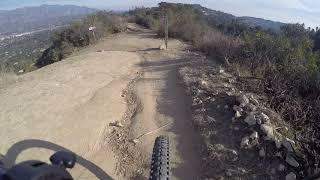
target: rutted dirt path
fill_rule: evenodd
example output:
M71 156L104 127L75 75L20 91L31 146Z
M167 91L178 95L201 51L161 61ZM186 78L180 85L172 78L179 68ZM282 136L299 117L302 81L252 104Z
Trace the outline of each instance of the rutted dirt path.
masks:
M9 155L4 159L9 166L17 159L19 161L33 157L45 161L52 152L63 147L73 151L89 161L80 159L82 163L72 170L72 174L78 179L144 179L148 178L150 159L154 140L157 135L166 135L170 137L171 151L171 163L173 179L194 180L198 178L200 165L199 144L198 137L191 124L191 118L189 110L190 104L189 99L180 83L178 68L191 61L186 58L184 49L187 45L175 40L169 42L170 48L166 51L159 51L158 48L162 41L155 38L151 31L131 26L128 33L119 34L109 37L95 45L78 52L68 59L21 76L18 81L0 90L0 123L1 153ZM108 125L115 121L121 121L125 127L119 128ZM36 147L44 147L51 150L40 150ZM19 157L11 157L23 152ZM88 169L95 169L92 173ZM42 141L29 141L34 139ZM131 140L137 140L134 144ZM95 165L102 169L97 169Z
M174 51L164 52L155 51L148 54L143 55L144 61L142 62L143 74L136 84L134 90L140 102L140 108L133 120L131 126L132 130L128 136L139 139L138 147L143 150L145 154L150 155L155 137L159 135L168 135L171 141L171 161L173 178L182 179L197 179L200 157L197 151L199 142L197 141L196 136L191 124L191 117L188 111L190 105L189 98L186 96L185 91L179 83L178 67L186 63L186 60L180 58L181 55ZM149 159L147 158L147 164Z
M120 164L120 172L133 179L144 179L148 176L149 170L150 158L155 138L160 135L166 135L170 137L171 153L171 167L173 179L186 179L194 180L198 178L200 165L199 144L198 136L194 130L191 123L191 118L189 110L190 106L189 98L187 97L184 89L181 85L178 72L179 67L186 65L190 60L186 59L183 50L186 46L178 41L170 41L170 50L164 51L160 51L153 47L135 51L142 57L141 68L141 75L134 84L129 88L136 101L136 106L135 111L130 120L126 131L119 131L120 136L126 138L126 145L118 147L123 150L120 156L127 157L127 153L133 156ZM123 142L115 140L119 143ZM131 142L135 139L135 143Z

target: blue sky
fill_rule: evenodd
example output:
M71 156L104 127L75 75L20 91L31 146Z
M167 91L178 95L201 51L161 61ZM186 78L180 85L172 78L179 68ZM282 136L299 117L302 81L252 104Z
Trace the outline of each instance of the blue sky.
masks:
M320 0L172 0L166 2L193 3L200 4L209 8L226 12L239 16L250 16L285 22L293 23L297 22L305 24L312 27L320 26ZM25 6L34 6L42 4L72 4L86 6L95 8L112 10L110 9L123 10L138 6L155 6L161 1L155 0L0 0L0 9L12 9Z

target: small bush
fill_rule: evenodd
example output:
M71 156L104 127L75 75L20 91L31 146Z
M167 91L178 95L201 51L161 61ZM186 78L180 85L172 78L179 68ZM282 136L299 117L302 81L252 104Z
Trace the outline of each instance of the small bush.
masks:
M228 36L225 35L217 30L213 29L210 29L202 36L195 40L194 47L195 45L196 50L198 50L207 54L219 60L223 60L225 62L229 64L230 59L235 59L235 57L239 56L243 42L239 38L235 38Z
M5 63L1 64L0 65L0 89L7 86L8 85L12 83L16 82L16 81L18 78L16 74L14 72L13 68L9 65Z
M145 27L151 29L157 30L159 28L160 24L160 12L155 8L149 8L139 7L141 8L136 8L132 10L129 11L129 21Z
M178 38L186 41L193 42L197 39L204 35L204 34L209 28L209 27L199 12L192 8L192 6L180 4L178 4L160 3L160 9L166 9L162 11L164 11L167 13L169 22L169 37L176 38ZM163 37L164 37L164 22L162 22L161 25L158 30L158 34Z

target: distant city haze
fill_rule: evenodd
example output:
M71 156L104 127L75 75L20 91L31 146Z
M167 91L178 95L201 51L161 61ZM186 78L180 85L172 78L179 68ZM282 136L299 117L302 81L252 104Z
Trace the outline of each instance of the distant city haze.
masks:
M177 0L165 1L165 2L184 3L200 4L211 9L218 10L238 16L249 16L261 18L288 23L305 23L306 27L310 27L314 28L320 25L320 1L312 0ZM149 7L155 6L162 1L155 0L84 0L0 0L0 10L6 10L29 6L38 6L42 4L70 4L90 7L99 9L114 10L127 10L131 8L144 6L145 7Z

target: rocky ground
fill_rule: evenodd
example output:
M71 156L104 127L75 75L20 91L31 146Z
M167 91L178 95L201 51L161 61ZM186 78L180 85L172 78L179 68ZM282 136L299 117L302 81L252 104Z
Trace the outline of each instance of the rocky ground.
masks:
M289 125L285 124L278 114L273 111L267 106L265 97L250 91L245 92L239 91L239 78L228 73L219 65L203 57L202 62L191 66L180 69L180 75L187 89L188 94L192 96L193 101L192 105L193 123L200 132L204 142L202 150L202 157L205 161L201 179L280 179L293 180L302 178L306 172L303 162L303 156L298 153L299 146L293 139L292 133Z

